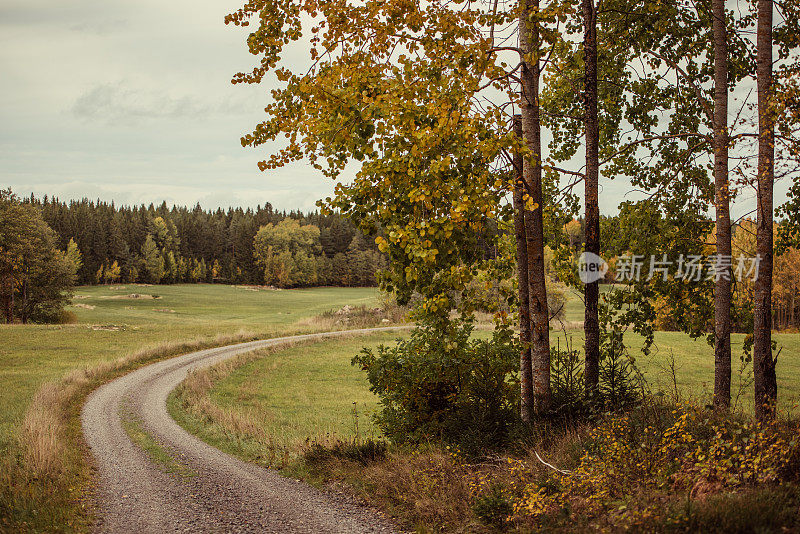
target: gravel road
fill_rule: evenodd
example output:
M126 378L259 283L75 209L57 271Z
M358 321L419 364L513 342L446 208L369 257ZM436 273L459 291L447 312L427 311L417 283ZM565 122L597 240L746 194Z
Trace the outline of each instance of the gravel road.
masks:
M289 342L352 334L370 333L392 328L377 328L335 333L303 335L250 342L191 353L152 364L105 384L90 395L81 413L84 436L96 461L99 483L97 494L99 513L98 532L143 534L167 532L358 533L398 532L395 526L374 510L361 505L345 495L319 491L301 482L283 477L274 471L241 461L206 444L181 428L167 413L166 397L186 376L189 371L211 365L244 352ZM172 473L152 461L146 453L131 441L123 427L122 413L130 414L142 423L144 429L190 473Z

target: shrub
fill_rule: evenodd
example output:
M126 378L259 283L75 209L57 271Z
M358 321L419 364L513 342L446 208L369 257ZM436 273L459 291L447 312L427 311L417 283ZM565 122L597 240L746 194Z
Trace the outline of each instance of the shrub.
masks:
M786 508L786 497L779 488L796 477L792 472L800 452L800 435L796 426L775 424L765 425L717 414L689 405L680 405L668 412L663 406L645 404L626 414L609 416L593 429L584 454L575 469L550 474L548 478L556 484L547 484L540 480L531 480L514 503L516 520L542 525L567 512L567 517L575 513L588 520L594 528L612 530L666 530L665 525L677 525L676 530L752 531L753 517L737 508L736 501L752 509L752 515L763 518L771 502ZM664 503L668 496L674 499L671 510L665 510ZM681 501L690 503L685 508L680 506Z
M553 397L553 404L558 415L565 416L586 416L600 409L614 411L627 408L636 404L643 398L645 383L632 358L627 354L620 331L604 330L601 335L598 398L586 399L583 370L584 365L582 352L574 348L569 338L563 348L560 342L551 351L551 385Z
M560 339L557 346L551 349L551 385L553 397L553 405L558 412L573 413L577 411L582 411L584 403L584 390L583 359L580 351L572 347L571 340L568 340L566 346L562 349Z
M476 516L485 523L496 527L501 528L507 524L513 513L513 499L509 492L500 483L493 483L486 491L479 494L475 499L472 509Z
M482 451L495 449L503 444L517 418L518 393L515 369L518 365L518 348L510 330L500 328L495 330L490 340L470 339L473 328L466 320L438 321L423 318L407 340L399 340L394 347L381 346L375 351L366 348L352 360L367 372L371 390L381 398L383 409L375 418L385 436L398 443L441 439L447 442L458 443L467 451Z
M77 315L73 312L66 310L62 309L59 313L55 322L57 324L74 324L78 322Z

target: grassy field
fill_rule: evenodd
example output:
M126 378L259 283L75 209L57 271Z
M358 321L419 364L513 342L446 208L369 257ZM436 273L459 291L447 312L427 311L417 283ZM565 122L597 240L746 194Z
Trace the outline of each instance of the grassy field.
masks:
M713 376L714 362L713 349L704 338L694 340L684 333L676 332L656 332L651 354L646 356L641 353L643 338L630 332L625 338L629 352L654 392L661 390L667 393L673 393L674 387L671 363L674 359L675 379L680 394L685 398L704 403L709 402L713 393ZM797 412L800 399L800 334L786 334L772 333L780 352L777 370L779 392L779 406L782 411ZM752 366L748 364L740 373L742 346L745 336L741 334L732 334L733 371L732 380L732 398L735 403L738 394L738 407L750 410L752 406ZM582 350L584 334L580 331L567 331L566 338L564 332L552 331L551 342L565 346L565 340L575 348Z
M334 436L344 438L376 436L378 432L371 421L378 408L377 398L367 389L364 373L349 363L352 357L364 347L375 347L381 343L390 344L398 337L398 333L383 333L376 335L318 343L286 349L256 360L238 369L212 391L211 400L224 409L248 410L259 414L261 426L279 445L289 445L313 436Z
M675 364L675 381L681 394L698 402L709 402L713 392L713 350L704 338L694 340L681 332L657 332L651 354L647 356L640 354L644 339L634 334L625 335L629 350L653 391L664 390L672 393L675 386L670 368L673 357ZM777 369L779 392L780 409L797 413L800 408L800 334L772 333L779 352ZM567 334L557 326L551 333L551 342L563 346L568 343L578 350L583 348L583 332L573 327L584 320L584 306L580 295L572 289L567 289L567 299L564 319L567 324ZM752 405L752 368L750 364L740 372L743 340L745 336L741 334L732 334L733 371L732 382L732 396L735 403L738 394L738 406L750 411ZM610 286L601 285L601 292L609 291Z
M88 367L149 346L161 343L202 338L210 339L221 334L234 334L241 331L270 335L288 332L313 330L313 325L297 323L331 309L336 309L346 305L372 304L376 302L377 290L369 288L319 288L284 291L259 290L221 285L184 285L156 286L125 285L84 287L78 288L70 310L76 315L78 323L66 325L0 325L0 416L0 451L8 444L34 394L43 382L59 378L71 369ZM135 294L142 298L131 298Z
M350 365L351 358L363 348L393 343L401 333L385 332L375 334L303 344L275 350L266 350L242 356L240 361L226 362L192 377L172 394L168 402L171 415L185 428L214 446L248 460L269 465L281 465L310 441L330 443L340 440L376 438L380 435L371 418L379 408L378 398L370 392L363 372ZM209 383L214 385L210 390L205 389Z

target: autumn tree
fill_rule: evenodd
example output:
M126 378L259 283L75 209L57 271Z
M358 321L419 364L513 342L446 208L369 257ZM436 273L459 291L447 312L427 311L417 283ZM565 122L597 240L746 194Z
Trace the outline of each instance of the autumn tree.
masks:
M730 225L729 206L734 193L729 185L728 148L732 141L728 129L728 92L753 74L753 49L745 35L750 21L748 15L732 17L722 1L707 4L673 2L650 4L623 2L603 2L596 16L598 39L600 43L599 68L603 74L599 90L600 120L600 166L608 177L628 175L634 186L649 192L649 197L640 204L648 212L656 205L665 217L689 222L693 225L685 235L698 236L704 232L707 206L713 205L716 212L716 254L726 258L730 257ZM730 269L723 269L715 279L715 404L724 408L730 403ZM592 48L587 41L593 28L587 26L593 3L584 0L584 57L560 56L566 69L557 69L560 79L551 98L563 109L569 95L569 81L583 61L585 73L591 73ZM573 156L576 144L565 133L575 133L577 120L569 116L560 119L555 142L562 148L557 154L563 161ZM638 284L640 289L669 291L663 296L679 306L678 299L691 295L682 284ZM592 103L588 74L584 78L584 122ZM594 158L586 158L583 177L587 186L593 184ZM662 239L659 246L648 250L656 253L677 250L667 239ZM713 163L713 188L706 169L709 158ZM594 296L587 292L587 319ZM567 108L573 115L579 110L575 100ZM553 113L557 120L565 114L554 105ZM647 316L648 301L640 296L639 300ZM586 199L588 211L593 192L587 188ZM586 246L595 240L587 229ZM619 124L625 124L625 136L620 136ZM696 323L690 327L693 334L698 332ZM587 344L587 364L592 361ZM587 155L590 140L587 133Z
M165 269L164 258L155 241L152 234L148 234L141 250L144 270L147 276L147 281L151 283L160 283L164 275Z
M314 285L317 280L317 266L314 259L321 249L319 241L319 228L313 225L302 225L297 221L290 219L285 219L276 225L268 224L261 227L254 238L254 257L257 263L263 269L265 282L280 287L291 287L299 285Z
M577 219L573 219L564 226L564 231L568 239L570 247L575 247L580 243L582 230L581 224Z
M242 140L243 145L258 147L285 134L289 144L259 164L263 170L305 158L329 177L337 178L350 160L361 164L352 183L337 185L336 195L323 205L352 217L366 234L382 233L376 239L391 261L382 282L385 288L396 291L401 301L416 293L423 297L422 310L445 319L456 303L450 295L467 287L483 254L476 237L507 214L501 200L512 190L514 179L497 167L507 166L504 154L522 153L526 203L526 242L534 337L536 410L546 412L549 406L549 342L546 289L543 270L542 161L538 110L542 27L563 17L558 2L541 9L535 0L501 8L473 2L456 5L445 2L416 3L368 1L362 4L256 1L227 17L227 22L245 26L256 16L259 24L248 39L251 52L261 58L254 71L234 76L234 83L258 83L272 70L282 86L274 92L267 119ZM294 71L280 59L286 45L308 35L311 69ZM510 133L507 101L519 106L522 117L522 142ZM517 32L504 32L503 28L515 22Z
M585 156L584 198L585 206L585 252L600 255L599 171L599 138L600 132L598 108L598 75L597 10L594 0L581 0L581 7L583 22L583 41L584 77L583 112ZM590 281L585 288L585 316L584 321L585 343L584 353L585 357L584 378L587 396L595 396L599 383L600 341L599 308L599 281Z
M62 309L69 301L79 254L74 246L67 254L56 248L54 233L44 221L38 208L28 203L21 202L8 190L0 191L0 279L2 283L0 291L6 323L12 323L17 317L23 324L30 321L45 322L57 320Z

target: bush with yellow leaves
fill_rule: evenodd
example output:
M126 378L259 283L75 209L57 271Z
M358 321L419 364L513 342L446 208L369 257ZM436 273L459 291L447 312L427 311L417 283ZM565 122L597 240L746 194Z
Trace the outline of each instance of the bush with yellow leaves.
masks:
M712 496L789 483L800 475L800 432L797 426L779 423L761 424L728 416L721 416L688 404L681 404L669 413L662 407L650 405L628 414L610 416L592 430L587 450L573 470L553 471L544 484L541 478L526 485L514 504L514 523L541 527L567 520L574 526L579 518L587 528L608 529L650 528L670 524L677 527L689 519L684 502L702 501Z

